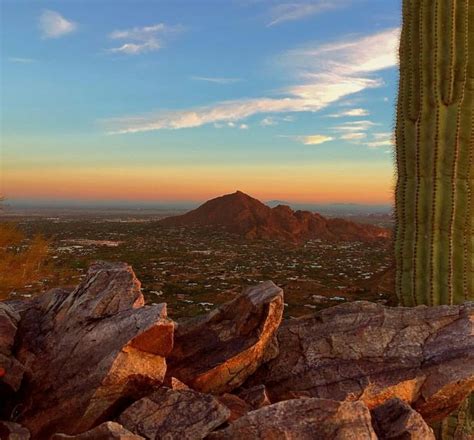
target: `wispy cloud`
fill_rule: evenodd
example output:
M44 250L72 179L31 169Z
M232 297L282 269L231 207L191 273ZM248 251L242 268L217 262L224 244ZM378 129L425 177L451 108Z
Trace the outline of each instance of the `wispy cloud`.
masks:
M236 83L241 81L241 79L239 78L234 78L214 77L193 76L190 76L192 80L208 82L219 84L231 84Z
M242 130L246 130L249 129L249 125L247 124L237 124L234 122L231 121L224 124L222 123L214 123L214 127L219 129L228 127L231 128L238 128Z
M362 38L352 38L334 43L299 49L285 53L280 59L283 66L291 66L293 75L298 83L281 90L279 97L268 97L250 98L219 102L211 105L174 111L160 111L152 115L116 118L106 121L110 132L117 133L130 133L155 130L189 128L211 123L228 122L235 122L257 114L267 114L302 112L316 112L345 97L368 89L383 86L383 81L373 74L380 71L397 65L398 29L391 29Z
M334 127L334 130L341 132L365 132L371 128L377 125L377 124L371 121L367 120L362 120L358 121L348 122Z
M77 29L77 24L74 22L67 19L57 12L50 10L46 10L42 12L39 18L39 27L43 38L58 38L73 32Z
M308 136L301 136L297 138L297 139L305 145L317 145L325 143L333 140L333 137L322 135L312 135Z
M394 138L393 133L389 132L384 132L380 133L373 133L372 138L373 138L370 142L366 143L369 148L392 147L394 144Z
M319 134L315 134L313 135L303 135L289 136L283 135L279 137L285 137L293 139L296 141L305 145L318 145L334 140L334 137Z
M263 127L274 126L279 124L279 122L292 122L296 119L293 116L289 115L285 116L281 116L283 117L275 116L268 116L266 117L260 121L259 125Z
M350 117L360 117L369 116L370 114L368 110L360 108L356 108L354 109L353 109L342 111L338 113L328 115L328 116L333 118Z
M36 60L31 58L14 57L10 57L9 59L8 57L8 61L12 63L25 64L30 64L36 62Z
M336 9L347 4L348 0L305 0L307 1L286 2L275 5L270 9L270 21L267 26L274 26L286 22L300 20L332 9Z
M351 133L346 133L340 136L340 139L350 141L358 141L366 138L367 136L367 134L363 132L349 132Z
M165 36L181 32L184 28L181 26L171 26L163 23L159 23L150 26L138 27L122 30L116 30L109 34L109 38L113 40L121 40L125 42L122 45L117 47L108 49L109 52L114 53L120 53L128 55L135 55L148 52L156 51L160 49L164 46L164 40Z

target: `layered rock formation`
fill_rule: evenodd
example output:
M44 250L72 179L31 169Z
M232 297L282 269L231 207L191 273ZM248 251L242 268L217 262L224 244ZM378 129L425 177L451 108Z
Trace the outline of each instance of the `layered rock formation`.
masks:
M239 386L263 363L277 356L276 332L281 322L283 310L283 291L270 281L254 287L247 288L241 296L206 315L177 323L175 335L174 348L168 359L168 375L175 377L196 390L213 393L222 393L231 391Z
M119 422L128 429L148 439L174 439L189 440L205 438L208 434L228 420L230 415L229 409L209 394L204 394L191 390L174 390L162 388L143 398L134 403L120 415Z
M243 439L262 440L296 439L301 440L311 440L315 439L334 440L378 440L372 427L370 413L366 405L361 402L338 402L330 400L309 398L310 399L294 399L268 406L256 411L252 412L236 421L227 428L209 435L209 440L239 440Z
M474 388L474 303L457 306L394 308L363 302L341 305L307 317L281 322L284 293L270 281L246 290L233 301L202 317L176 323L167 318L165 305L145 306L139 283L129 265L100 263L93 266L84 281L74 290L55 289L30 301L0 303L0 386L2 403L0 410L0 433L3 439L33 439L138 439L280 439L432 439L432 430L424 423L440 420L455 409Z
M165 357L172 351L174 323L166 318L166 305L145 306L139 282L128 265L103 263L92 266L85 280L72 292L54 290L31 301L23 311L19 329L17 357L32 372L21 391L21 411L17 419L30 430L33 436L45 438L56 432L74 434L88 430L105 419L119 407L142 396L152 386L159 386L163 381L166 370Z
M279 356L261 367L248 381L247 386L264 384L272 402L303 396L342 400L362 400L372 409L393 397L398 397L409 403L429 421L439 420L457 408L474 387L474 303L468 303L463 306L452 306L405 308L391 308L367 302L354 302L323 310L313 316L284 322L278 331Z
M115 422L104 422L98 426L84 433L76 435L56 434L51 437L50 440L143 440L144 437L134 434Z
M290 207L282 205L271 208L257 200L237 190L236 193L227 195L210 200L198 208L183 215L164 219L160 223L166 226L221 226L248 239L270 239L285 240L295 242L315 238L330 240L364 241L390 237L390 232L386 229L371 225L357 223L342 219L326 218L318 214L314 214L308 211L293 211Z

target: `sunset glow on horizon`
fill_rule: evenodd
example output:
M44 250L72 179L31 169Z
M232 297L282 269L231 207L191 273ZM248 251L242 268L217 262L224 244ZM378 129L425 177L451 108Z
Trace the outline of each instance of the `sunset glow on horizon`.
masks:
M399 31L399 3L393 0L381 2L374 0L334 1L332 8L285 12L278 1L200 2L146 4L130 10L130 4L99 1L94 15L90 13L87 1L69 2L46 1L41 6L28 1L6 0L2 6L2 117L0 194L10 200L133 201L153 202L200 201L240 190L262 200L319 203L393 204L393 122L397 78L397 50Z

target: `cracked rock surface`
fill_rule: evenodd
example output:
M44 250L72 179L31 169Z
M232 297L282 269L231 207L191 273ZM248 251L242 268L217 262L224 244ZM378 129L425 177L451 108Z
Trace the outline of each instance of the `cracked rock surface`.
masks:
M272 282L267 282L248 288L236 299L203 316L184 321L178 321L175 333L174 350L168 358L168 376L177 378L192 388L203 392L216 393L230 392L239 386L263 363L275 357L278 353L276 334L282 318L283 308L283 291Z
M143 437L134 434L126 429L118 423L109 421L103 423L89 431L76 435L56 434L51 437L50 440L143 440Z
M311 398L290 400L274 404L249 413L233 423L227 428L220 431L216 431L208 436L208 440L239 440L243 439L262 440L278 440L282 439L301 440L312 440L316 439L333 440L378 440L372 427L370 413L366 405L361 402L336 402L331 400Z
M166 370L166 357L172 349L174 323L166 318L166 304L145 307L139 283L129 265L101 263L91 267L85 280L72 292L56 289L37 297L21 310L17 358L31 370L31 375L24 385L18 397L21 401L18 421L29 429L35 438L46 438L56 432L74 434L86 431L107 419L109 414L124 402L139 398L153 386L162 384Z
M386 402L372 411L373 426L380 440L397 440L401 439L408 440L435 440L435 436L432 429L428 426L419 413L415 411L407 404L399 399L395 398Z
M191 390L174 390L166 388L161 388L150 395L141 399L134 403L121 414L118 421L127 429L148 439L189 440L202 439L213 430L227 421L230 415L230 411L211 395L201 393Z
M345 401L362 400L371 409L395 396L407 402L427 420L432 421L442 419L455 409L474 388L474 302L459 306L451 306L404 308L391 308L368 302L355 302L329 308L309 317L285 321L278 331L279 356L262 366L247 382L243 388L264 384L272 402L299 397L317 397Z

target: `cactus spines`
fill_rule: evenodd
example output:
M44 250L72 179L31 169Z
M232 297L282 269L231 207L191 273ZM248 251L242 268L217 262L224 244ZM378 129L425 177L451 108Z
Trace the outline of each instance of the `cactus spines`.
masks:
M474 208L473 200L474 180L473 172L474 126L474 0L403 0L403 23L400 45L400 77L396 132L397 158L396 215L395 250L397 267L396 290L401 303L406 306L422 304L434 305L459 303L474 299Z

